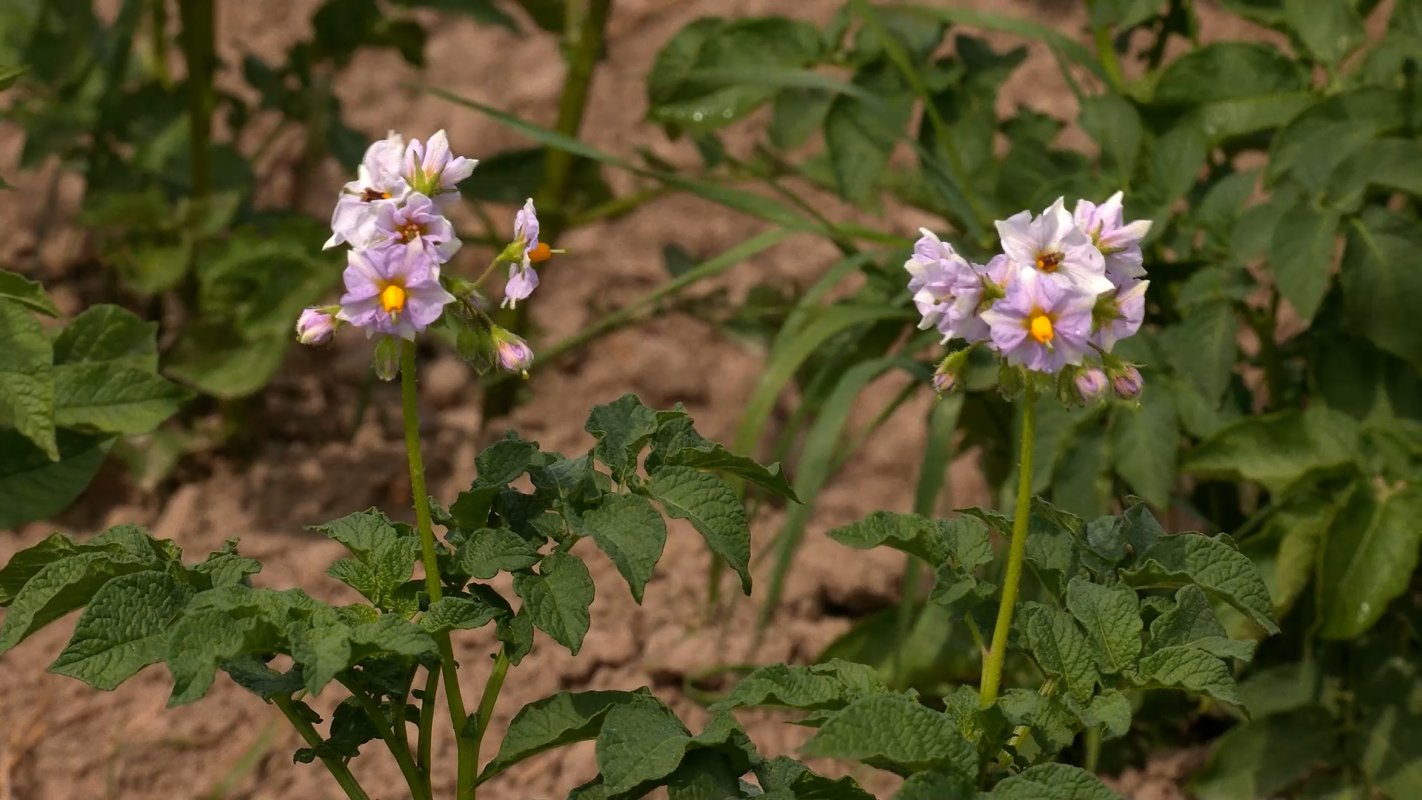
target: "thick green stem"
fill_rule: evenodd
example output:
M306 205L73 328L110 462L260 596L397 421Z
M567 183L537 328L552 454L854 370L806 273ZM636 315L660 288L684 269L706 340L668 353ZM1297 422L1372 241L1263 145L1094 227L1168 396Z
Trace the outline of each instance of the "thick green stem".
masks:
M510 664L505 651L501 647L483 693L477 713L474 743L474 760L478 762L480 749L495 707Z
M1024 393L1018 491L1006 573L992 640L984 665L980 691L980 703L982 707L991 706L997 698L1006 654L1007 642L1019 588L1025 553L1032 482L1032 462L1035 433L1036 390L1029 386Z
M306 718L298 711L289 695L278 695L272 698L273 702L282 712L295 728L310 748L317 749L322 745L323 739ZM320 757L322 762L350 800L370 800L369 796L360 785L343 760L336 757Z
M431 788L417 766L409 750L407 738L397 735L388 718L376 700L370 697L358 688L343 681L342 682L358 702L397 762L415 800L432 800Z
M404 430L418 534L420 538L427 591L431 604L442 599L442 592L419 434L419 423L416 378L415 343L404 340L401 347L401 372ZM446 697L457 744L458 758L458 777L456 797L460 800L472 797L476 764L473 754L472 741L466 734L467 715L462 697L452 645L448 631L435 635L441 658Z
M214 43L215 31L213 0L186 0L178 4L182 20L181 44L187 64L188 114L190 129L190 143L191 197L194 204L194 212L200 214L211 188L210 138L213 103L213 80L216 62Z

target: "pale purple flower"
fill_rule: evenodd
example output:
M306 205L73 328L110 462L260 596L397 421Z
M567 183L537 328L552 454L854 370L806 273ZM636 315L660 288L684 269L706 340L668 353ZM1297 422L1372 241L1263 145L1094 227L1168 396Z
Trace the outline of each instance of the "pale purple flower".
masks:
M1145 293L1150 281L1134 280L1109 295L1099 297L1092 312L1092 343L1104 351L1110 352L1119 341L1135 334L1142 325L1145 311Z
M1079 200L1075 209L1074 220L1077 227L1087 235L1103 256L1108 277L1119 285L1128 280L1145 276L1141 242L1151 228L1151 220L1140 220L1124 224L1122 200L1123 193L1118 191L1100 205L1084 200Z
M532 365L534 358L534 353L524 339L496 325L492 327L490 332L494 344L497 363L503 370L516 373L525 373Z
M307 307L300 315L296 324L296 331L300 344L313 345L323 344L331 339L338 322L331 314L324 310L313 307Z
M333 233L324 246L325 250L347 242L358 249L369 246L375 234L375 218L379 207L398 204L409 192L410 186L400 173L406 146L400 134L392 131L387 137L372 144L366 151L358 168L358 180L345 184L334 210L331 224Z
M1009 287L1004 298L982 313L983 320L990 326L992 346L1011 364L1025 366L1030 370L1055 374L1068 364L1080 364L1089 347L1088 340L1091 329L1091 311L1095 298L1034 269L1021 269Z
M531 264L535 261L546 260L550 251L547 246L539 243L540 226L532 198L528 198L515 217L513 242L506 251L505 257L511 260L508 279L504 293L503 307L516 307L517 302L528 298L539 284L539 276Z
M1123 399L1130 400L1137 399L1141 394L1143 387L1143 379L1135 365L1125 364L1118 369L1112 370L1111 377L1112 389L1117 396Z
M1090 404L1101 400L1105 395L1109 387L1107 376L1101 368L1092 366L1078 371L1074 377L1073 381L1076 391L1082 402Z
M442 128L434 134L425 142L415 139L411 140L404 153L403 177L416 190L439 201L442 195L451 196L457 193L457 184L469 177L479 162L475 159L453 156L450 150L446 133Z
M1059 199L1038 217L1033 217L1030 212L1024 211L996 223L1005 254L1026 271L1034 271L1059 284L1075 286L1082 292L1093 295L1112 290L1112 284L1106 277L1103 257L1086 234L1077 227L1071 215L1065 210L1063 198Z
M929 230L921 229L922 235L915 245L914 252L903 266L910 275L909 288L921 316L920 329L935 327L942 333L945 342L956 337L963 338L971 342L984 340L989 331L978 315L985 289L984 278L994 269L994 265L984 266L971 264ZM1005 260L1000 266L999 272L1005 272Z
M440 284L438 265L422 251L397 245L385 245L361 251L352 250L348 254L348 265L343 275L346 292L341 298L338 318L365 329L368 336L378 333L412 339L441 315L444 305L455 300Z
M410 193L402 204L386 203L378 207L374 225L376 234L372 243L395 242L423 252L437 263L446 263L462 244L454 233L453 226L437 209L429 197L419 193Z

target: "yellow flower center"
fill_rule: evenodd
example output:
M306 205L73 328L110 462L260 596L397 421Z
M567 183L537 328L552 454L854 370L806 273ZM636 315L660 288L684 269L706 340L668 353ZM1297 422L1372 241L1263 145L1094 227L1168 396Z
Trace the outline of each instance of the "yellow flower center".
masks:
M404 287L394 284L390 284L383 289L380 295L381 305L388 314L394 316L403 311L406 303L407 295Z
M1063 258L1063 254L1059 252L1040 253L1035 261L1035 266L1039 270L1050 274L1056 272Z
M1038 311L1031 316L1029 324L1029 334L1040 344L1049 344L1054 338L1053 322L1049 316L1041 311Z
M538 263L551 259L552 255L551 248L545 243L540 243L528 251L529 262Z
M373 189L365 189L361 196L362 202L373 202L377 200L390 199L391 195L389 192L380 191Z
M399 241L407 244L425 233L423 226L413 222L409 222L396 228L399 237Z

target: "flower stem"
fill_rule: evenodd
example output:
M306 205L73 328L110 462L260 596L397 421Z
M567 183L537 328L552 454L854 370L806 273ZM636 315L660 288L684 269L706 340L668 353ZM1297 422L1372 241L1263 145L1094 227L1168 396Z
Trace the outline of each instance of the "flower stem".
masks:
M427 780L432 782L432 748L434 713L436 706L440 674L439 669L429 669L422 698L417 745L417 760Z
M408 740L397 736L379 703L358 688L342 681L360 705L395 759L409 787L412 797L416 800L432 800L431 789L415 763L408 746Z
M271 699L302 737L309 747L317 750L323 743L322 738L307 719L296 709L290 695L276 695ZM369 796L360 785L343 760L337 757L323 757L319 758L350 800L370 800Z
M505 650L501 647L483 693L477 713L474 743L474 760L477 765L479 758L479 752L510 664Z
M1032 462L1035 433L1035 415L1036 391L1029 385L1024 394L1018 491L1004 585L991 644L984 665L980 691L980 705L985 708L991 706L997 698L1006 654L1006 647L1019 587L1025 553L1032 482Z
M442 599L442 591L419 435L419 423L416 384L415 342L404 340L401 344L401 372L404 430L418 534L420 538L427 590L431 604ZM477 765L473 757L472 741L465 733L467 717L458 679L457 665L448 631L434 635L441 657L446 696L457 745L458 772L456 799L472 798L474 773Z

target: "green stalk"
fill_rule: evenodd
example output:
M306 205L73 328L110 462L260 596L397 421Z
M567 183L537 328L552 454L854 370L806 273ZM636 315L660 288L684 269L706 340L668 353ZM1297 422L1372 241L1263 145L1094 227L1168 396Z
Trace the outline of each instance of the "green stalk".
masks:
M432 668L428 673L421 703L417 748L417 760L428 782L432 783L432 746L434 713L439 684L440 671Z
M409 750L407 740L397 736L383 710L377 702L358 688L344 681L340 681L358 702L397 762L410 790L414 800L432 800L432 790L416 765Z
M473 755L476 765L479 759L479 753L500 692L510 665L505 649L501 647L483 693L477 713Z
M442 599L442 592L419 434L419 423L416 384L416 362L415 343L404 340L401 344L401 374L404 427L417 529L421 543L427 591L431 604ZM456 798L472 798L474 774L477 767L473 757L472 742L465 733L467 717L458 679L457 668L449 633L443 632L435 635L440 654L447 701L456 738L458 755L458 777Z
M991 644L984 665L980 691L980 705L985 708L991 706L997 698L1006 654L1007 642L1020 583L1025 553L1031 493L1033 448L1034 448L1036 390L1029 385L1024 392L1018 491L1016 502L1013 529L1003 590Z
M290 695L277 695L271 699L296 729L308 746L317 750L324 742L312 725L296 709ZM322 762L350 800L370 800L369 796L360 785L343 759L335 757L319 757Z
M213 0L185 0L178 4L182 21L181 44L187 66L188 108L190 143L191 195L195 217L201 214L211 188L210 138L213 103L213 79L216 63L214 45L215 29Z

